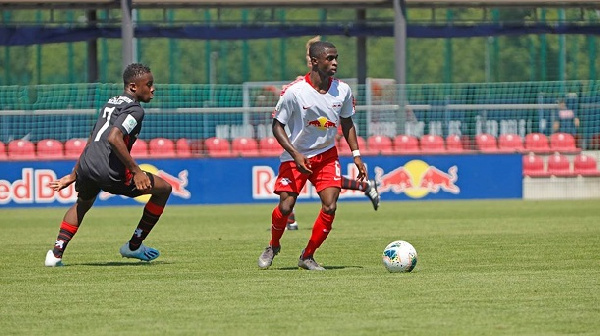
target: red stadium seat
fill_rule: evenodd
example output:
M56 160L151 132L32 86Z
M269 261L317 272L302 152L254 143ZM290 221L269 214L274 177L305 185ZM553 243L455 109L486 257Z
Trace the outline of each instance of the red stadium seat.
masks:
M72 159L78 159L81 154L83 151L87 143L87 139L80 139L74 138L76 139L71 139L67 140L64 144L65 158Z
M580 154L575 156L573 163L574 163L574 172L576 175L587 176L600 176L600 172L598 170L597 166L597 162L595 158L591 156L583 154Z
M191 157L192 155L191 145L191 141L185 138L179 138L175 143L175 152L177 157L184 158Z
M397 135L393 140L394 148L394 152L398 154L413 154L420 153L419 144L418 140L415 136L407 135Z
M138 138L135 142L130 152L130 154L134 159L143 158L147 158L149 157L148 148L148 144L143 140Z
M6 149L6 145L2 142L0 140L0 161L2 160L6 160L7 158Z
M251 157L255 157L259 156L258 142L254 138L246 137L239 137L233 139L231 145L231 150L233 155L236 156Z
M483 134L479 134L475 137L475 141L478 149L482 152L498 152L497 140L494 136L490 134L482 133Z
M569 159L564 155L558 152L548 157L547 168L547 172L553 176L564 177L575 176L574 172L571 169L571 165Z
M9 159L16 160L27 160L36 159L35 146L31 141L21 139L19 140L13 140L8 143L7 150L7 155Z
M533 152L537 154L546 154L551 153L548 142L547 137L542 133L528 133L525 138L525 150Z
M522 138L517 134L502 134L498 139L498 150L505 152L522 152L524 149Z
M463 142L460 136L455 134L453 134L447 136L445 141L446 145L446 151L450 153L461 153L465 151L465 149L463 145Z
M386 136L378 135L372 135L367 140L367 145L370 151L371 152L376 155L389 155L394 153L393 144L392 139Z
M574 136L568 133L555 133L550 136L550 150L557 151L563 153L577 153L581 152L581 149L576 147L576 141Z
M205 140L204 143L208 156L215 157L231 157L233 156L230 148L230 144L228 140L223 138L216 137L212 137Z
M350 147L345 139L346 138L341 137L337 142L337 148L339 157L340 156L351 156L352 154ZM371 151L370 151L364 138L357 136L357 144L358 144L361 155L370 155L375 154Z
M544 167L544 161L542 157L537 155L533 153L528 154L523 156L523 175L530 177L547 177L550 175L546 171Z
M154 138L149 141L148 146L149 156L153 158L158 158L175 157L176 155L175 144L172 140L165 138Z
M275 137L268 137L262 138L259 142L259 151L261 156L272 157L277 157L281 155L283 151L283 149L278 142Z
M64 158L64 148L62 142L54 139L44 139L37 142L36 147L37 158L50 159L59 159Z
M433 135L429 134L424 136L420 138L420 146L421 152L426 153L445 153L445 147L444 140L441 136L437 135Z

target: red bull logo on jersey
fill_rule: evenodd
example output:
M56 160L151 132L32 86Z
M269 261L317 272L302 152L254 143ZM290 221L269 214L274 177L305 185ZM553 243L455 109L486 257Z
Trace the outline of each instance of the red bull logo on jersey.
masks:
M183 170L178 173L177 176L172 175L152 165L148 164L140 164L140 168L144 171L154 174L156 176L160 177L172 186L172 195L185 199L190 199L192 195L186 188L188 184L188 170ZM151 195L147 194L136 197L134 200L145 204L150 199ZM107 192L102 192L99 196L99 200L105 200L115 195L111 194ZM128 197L122 196L126 198Z
M313 126L319 128L317 129L325 130L329 128L333 128L337 127L336 123L331 121L325 117L319 117L318 119L311 121L308 122L307 126Z
M386 173L379 167L375 167L375 178L379 185L378 189L380 193L388 192L403 193L412 198L421 198L430 193L447 192L455 194L460 193L460 188L455 184L458 181L457 166L450 167L447 172L443 171L420 160L412 160L404 165Z

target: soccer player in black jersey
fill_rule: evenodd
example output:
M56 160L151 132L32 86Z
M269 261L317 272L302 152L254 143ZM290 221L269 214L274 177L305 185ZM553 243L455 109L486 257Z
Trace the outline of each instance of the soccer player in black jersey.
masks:
M65 214L53 249L46 252L45 267L62 266L62 257L67 245L77 231L86 213L92 206L98 194L102 190L115 194L136 197L143 194L152 194L144 209L141 219L130 240L119 249L123 257L149 261L156 259L159 255L159 251L144 245L143 241L147 236L159 219L171 193L171 185L163 179L148 172L143 172L129 153L140 132L145 113L139 102L147 103L153 98L155 90L153 76L149 67L138 63L128 65L123 73L124 91L121 95L110 98L101 111L84 150L71 173L55 181L50 182L49 186L56 191L63 189L75 182L75 189L78 193L77 201Z

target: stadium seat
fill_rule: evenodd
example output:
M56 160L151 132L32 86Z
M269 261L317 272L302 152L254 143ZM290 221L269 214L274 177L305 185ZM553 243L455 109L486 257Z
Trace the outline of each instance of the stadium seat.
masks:
M341 137L337 142L337 148L339 157L340 156L351 156L352 152L345 138ZM363 137L357 136L357 141L361 155L371 155L375 153L371 151L370 151L367 145L366 141Z
M54 139L44 139L37 142L36 147L37 158L50 159L60 159L64 158L64 148L62 142Z
M506 152L523 152L524 148L522 138L517 134L501 134L498 139L498 147L499 151Z
M232 140L231 147L232 154L235 156L250 157L255 157L259 156L258 142L254 138L246 137L237 137Z
M421 152L426 153L445 153L445 147L444 140L441 136L429 134L424 136L420 138L420 146Z
M208 156L213 157L233 157L230 149L230 144L228 140L223 138L216 137L212 137L205 140L204 143Z
M277 157L281 155L283 151L283 149L278 142L275 137L268 137L262 138L259 142L259 151L261 156L270 157Z
M5 160L7 159L6 150L6 145L2 142L0 140L0 161Z
M83 151L87 143L87 139L83 139L73 138L75 139L70 139L65 142L64 145L64 153L65 158L72 159L78 159L81 154Z
M546 171L544 167L544 161L542 157L537 155L533 153L529 153L528 155L524 155L522 161L523 159L523 175L530 177L549 177L549 175Z
M564 177L575 176L574 172L571 169L571 164L568 158L564 155L558 152L548 157L547 166L547 172L551 175L559 177Z
M148 143L148 148L149 156L153 158L161 158L176 157L175 144L172 140L165 138L152 138Z
M27 160L36 159L35 146L31 141L20 139L18 140L13 140L8 143L7 148L7 158L14 160Z
M542 133L528 133L525 138L525 150L533 152L537 154L547 154L551 153L548 142L547 137Z
M550 136L550 149L553 151L557 151L565 154L569 153L571 154L580 153L581 149L576 147L576 141L574 136L568 133L555 133Z
M573 163L574 165L574 174L584 176L600 176L600 173L597 168L597 162L595 158L591 156L583 154L580 154L575 156Z
M497 152L499 151L496 138L492 135L491 134L481 133L483 134L478 134L475 138L476 145L478 150L482 152Z
M446 145L446 151L450 153L461 153L465 151L465 149L463 145L463 142L460 136L455 134L452 134L447 136L445 141Z
M389 155L394 153L393 143L390 137L379 135L374 135L367 138L367 144L369 151L375 155Z
M133 146L130 152L131 156L135 159L142 158L147 158L149 157L148 150L148 146L147 142L143 140L138 138L133 145Z
M191 145L191 141L185 138L179 138L175 143L175 152L177 157L184 158L191 157L192 155Z
M415 154L420 153L418 140L415 136L407 135L397 135L393 140L394 148L394 152L398 154Z

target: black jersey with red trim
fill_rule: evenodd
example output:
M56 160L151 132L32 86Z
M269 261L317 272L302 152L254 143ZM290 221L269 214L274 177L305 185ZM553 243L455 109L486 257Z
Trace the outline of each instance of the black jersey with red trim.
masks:
M108 140L108 136L113 127L117 127L123 134L123 139L127 147L128 151L130 151L140 132L145 113L139 102L132 97L126 94L122 94L111 98L103 107L91 134L91 141L85 149L80 158L80 171L88 178L102 184L109 184L113 182L128 182L131 177L129 172L115 153L114 153Z

